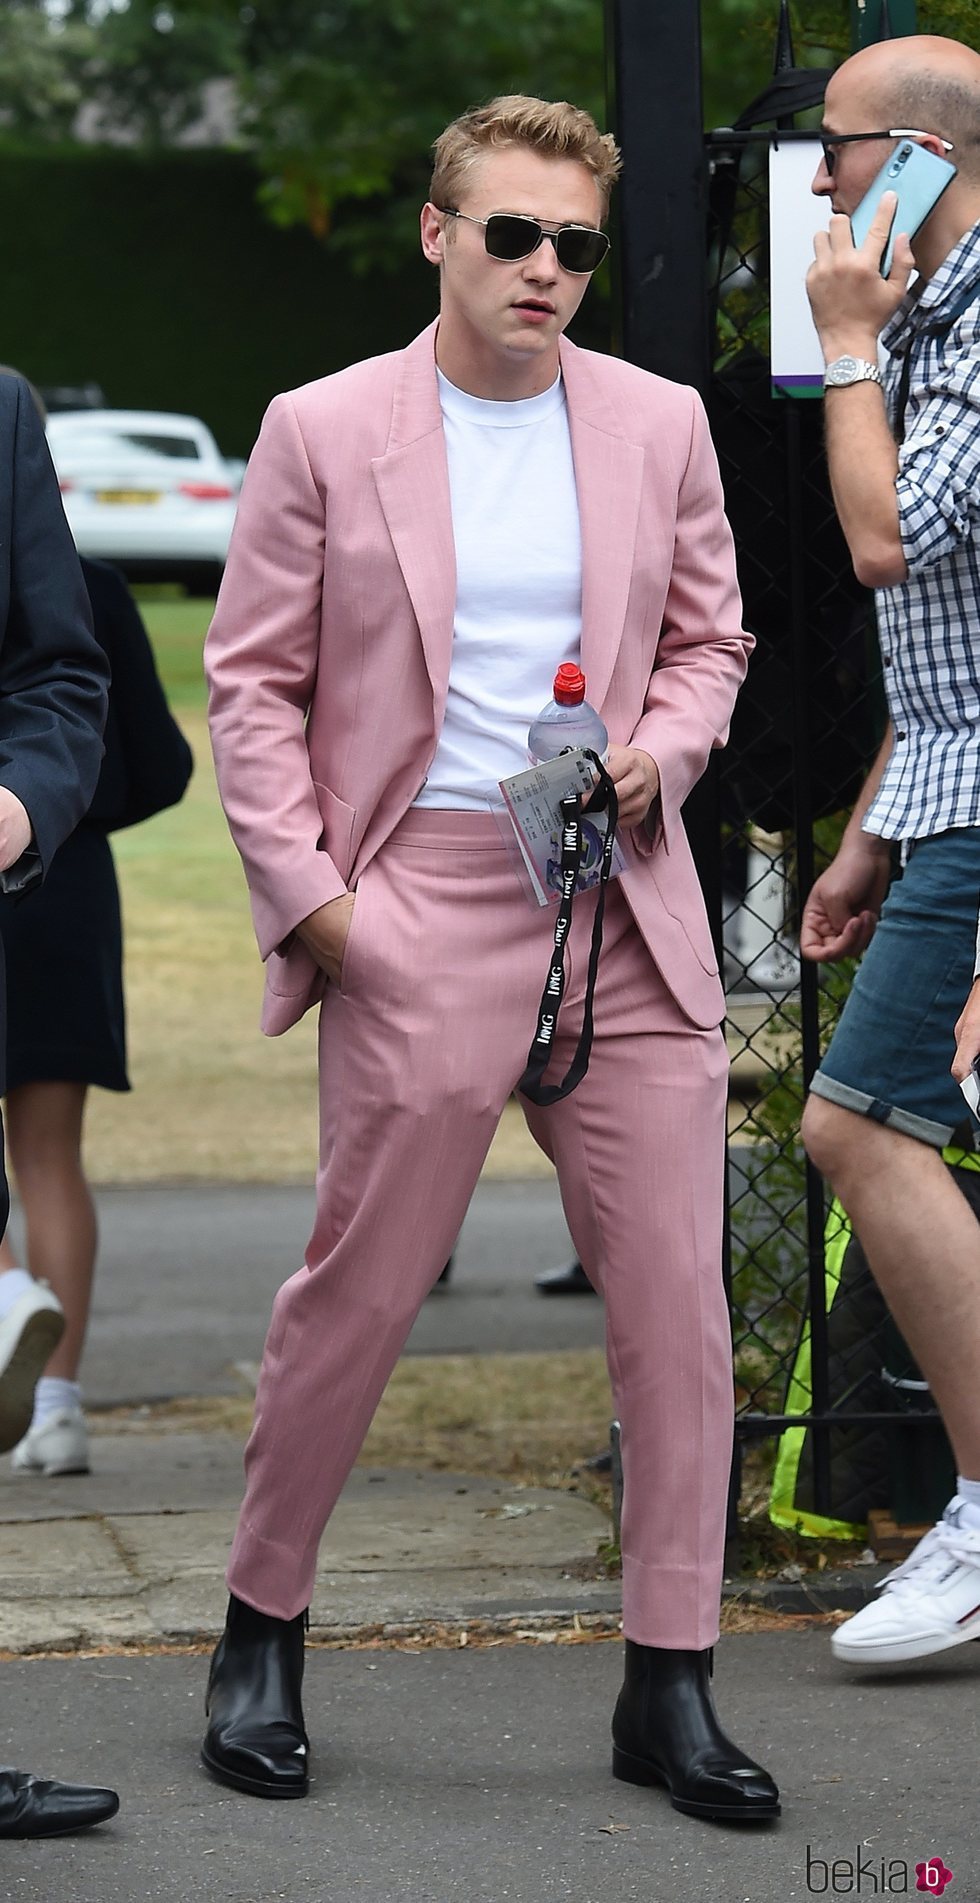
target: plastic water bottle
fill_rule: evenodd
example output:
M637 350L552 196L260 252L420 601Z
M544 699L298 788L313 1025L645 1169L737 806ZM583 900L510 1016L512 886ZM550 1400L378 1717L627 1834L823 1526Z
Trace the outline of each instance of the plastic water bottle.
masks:
M554 697L542 710L531 725L528 736L528 749L531 763L536 765L552 758L571 746L593 749L601 760L605 760L608 746L608 732L598 713L585 698L586 678L577 663L563 663L557 670L553 689Z

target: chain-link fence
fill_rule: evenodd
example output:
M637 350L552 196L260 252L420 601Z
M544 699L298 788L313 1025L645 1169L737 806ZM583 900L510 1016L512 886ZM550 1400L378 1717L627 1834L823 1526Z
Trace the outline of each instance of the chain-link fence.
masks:
M644 368L694 385L706 395L735 537L746 618L758 645L735 712L731 741L688 800L685 818L725 969L733 1079L730 1130L728 1272L738 1387L738 1451L745 1454L741 1506L767 1504L772 1516L813 1533L842 1522L863 1530L871 1505L897 1501L895 1455L929 1443L920 1421L906 1433L906 1403L932 1408L902 1344L889 1339L883 1303L844 1219L803 1157L798 1133L805 1092L848 994L851 971L800 961L800 903L833 853L885 723L871 597L858 586L832 503L822 443L822 402L774 395L770 386L769 149L773 142L809 138L802 115L819 113L832 71L795 64L788 0L772 0L773 76L729 130L702 133L699 0L653 10L646 0L607 0L609 71L615 129L628 159L617 197L618 336L624 355ZM889 31L886 14L870 3L855 23L863 42ZM710 322L705 321L705 246L711 299Z
M733 1085L730 1118L730 1275L740 1443L784 1433L774 1496L789 1523L842 1529L889 1495L887 1435L895 1425L896 1401L881 1386L883 1307L863 1263L855 1277L840 1274L847 1233L840 1212L828 1211L823 1185L803 1154L798 1133L804 1095L850 987L849 966L816 967L798 956L801 899L832 854L882 733L884 717L871 596L857 583L833 506L823 449L821 402L772 394L769 367L768 145L777 134L744 132L708 137L714 355L709 411L736 543L746 622L758 644L720 768L724 961ZM742 1504L770 1486L771 1458L750 1471ZM787 1430L796 1436L788 1478L785 1461Z

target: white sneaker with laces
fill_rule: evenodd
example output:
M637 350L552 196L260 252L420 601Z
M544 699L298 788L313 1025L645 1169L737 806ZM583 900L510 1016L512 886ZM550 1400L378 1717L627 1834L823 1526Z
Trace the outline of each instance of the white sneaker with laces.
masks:
M64 1331L65 1323L62 1307L46 1283L37 1282L11 1306L0 1322L0 1453L15 1446L29 1428L33 1410L36 1383Z
M845 1662L877 1664L910 1660L940 1652L980 1636L980 1528L960 1524L964 1502L955 1495L939 1523L922 1538L907 1559L882 1584L879 1597L836 1630L830 1642L835 1657Z
M12 1465L15 1471L53 1476L89 1472L88 1431L83 1411L79 1408L57 1410L44 1418L37 1426L31 1427L12 1454Z

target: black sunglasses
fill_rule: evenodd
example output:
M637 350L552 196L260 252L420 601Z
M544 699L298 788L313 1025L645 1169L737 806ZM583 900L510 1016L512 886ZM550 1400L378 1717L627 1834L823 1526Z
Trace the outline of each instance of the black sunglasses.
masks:
M571 274L588 274L594 271L608 253L611 244L605 233L593 227L568 224L549 226L528 216L496 212L484 220L449 207L438 208L444 215L460 218L483 227L486 252L499 261L517 262L531 256L546 236L552 240L559 265Z
M834 176L837 157L837 147L845 144L905 137L916 139L923 139L931 135L918 129L904 128L893 128L887 130L856 133L848 135L834 135L822 133L818 134L823 151L824 162L828 175ZM940 139L945 151L949 152L955 149L951 141Z

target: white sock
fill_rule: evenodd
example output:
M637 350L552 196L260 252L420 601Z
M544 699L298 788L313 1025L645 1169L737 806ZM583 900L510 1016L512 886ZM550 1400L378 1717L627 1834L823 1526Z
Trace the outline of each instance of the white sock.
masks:
M19 1267L14 1267L6 1270L0 1270L0 1320L4 1317L19 1300L37 1286L34 1279L27 1271Z
M38 1381L35 1392L32 1427L37 1427L55 1412L78 1409L81 1405L81 1387L77 1381L43 1375Z
M958 1475L956 1485L957 1493L964 1503L964 1508L960 1523L980 1530L980 1480L970 1480Z

